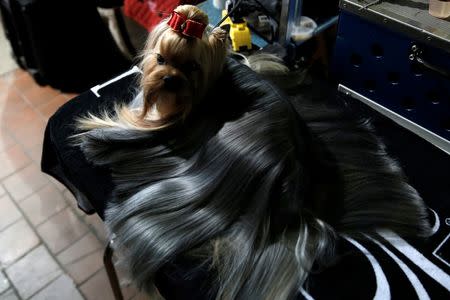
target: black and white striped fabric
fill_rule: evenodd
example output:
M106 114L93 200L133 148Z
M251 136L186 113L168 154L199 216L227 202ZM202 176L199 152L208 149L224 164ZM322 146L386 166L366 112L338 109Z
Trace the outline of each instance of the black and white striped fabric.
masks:
M432 217L434 217L433 236L426 241L408 241L391 232L379 232L378 236L374 238L367 237L367 240L359 240L343 237L339 245L340 258L336 264L321 272L311 275L308 285L301 292L305 299L394 299L450 299L450 209L438 213L434 210L430 209Z

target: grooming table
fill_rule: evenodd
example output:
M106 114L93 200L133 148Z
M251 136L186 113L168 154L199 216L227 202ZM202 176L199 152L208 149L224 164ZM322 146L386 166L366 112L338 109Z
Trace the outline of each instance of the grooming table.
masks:
M448 188L440 189L441 185L448 185L450 168L448 156L416 136L407 133L403 134L402 129L388 120L380 119L379 125L385 128L389 134L389 146L394 150L397 157L405 155L405 168L413 183L423 194L430 207L435 210L431 213L435 234L426 242L406 241L400 238L388 239L388 235L364 242L343 238L339 241L336 249L341 259L335 264L320 272L314 270L306 288L300 291L298 299L441 299L450 299L449 228L450 209ZM77 197L79 205L86 213L96 213L102 218L114 186L108 169L96 167L86 161L80 150L72 145L69 138L74 132L74 119L89 111L95 113L104 107L111 108L116 101L130 101L136 86L136 75L137 69L114 80L85 92L64 105L50 118L46 129L42 161L42 170L59 180ZM192 271L196 265L195 261L176 260L168 264L157 273L155 283L161 294L167 299L211 299L210 295L205 294L205 287L212 281L207 271L199 268ZM217 96L226 99L230 89L226 72L219 85L224 91L217 91ZM434 170L440 170L445 177L432 177ZM232 72L234 68L247 68L243 66L235 64L227 68ZM119 290L115 289L116 300L122 298ZM428 181L422 187L422 179L430 177ZM416 147L418 152L404 151ZM111 249L107 248L106 255L110 257ZM352 99L343 99L348 103Z

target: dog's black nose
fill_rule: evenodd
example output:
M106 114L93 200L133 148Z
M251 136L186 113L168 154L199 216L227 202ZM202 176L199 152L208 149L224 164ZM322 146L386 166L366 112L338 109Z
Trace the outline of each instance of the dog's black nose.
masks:
M180 77L174 76L164 76L163 79L165 88L170 91L177 91L181 88L182 84L182 80Z

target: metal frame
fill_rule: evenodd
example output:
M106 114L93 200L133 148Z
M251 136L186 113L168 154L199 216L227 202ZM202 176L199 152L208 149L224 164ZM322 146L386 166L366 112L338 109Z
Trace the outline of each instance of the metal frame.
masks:
M300 18L302 12L303 0L282 0L282 4L280 18L278 35L280 44L283 45L289 44L291 40L291 36L290 31L291 33L292 24L296 19L296 17Z
M448 47L448 41L432 33L432 32L420 29L408 23L393 18L376 10L376 7L370 7L364 8L364 4L361 4L345 0L340 0L340 8L346 11L365 18L375 23L380 24L388 28L407 35L416 41L431 45L444 50L450 53L450 47Z
M450 141L449 141L427 129L392 111L370 99L343 85L339 83L338 91L344 93L344 94L360 101L385 116L389 118L401 126L414 133L425 140L429 142L440 149L450 155Z

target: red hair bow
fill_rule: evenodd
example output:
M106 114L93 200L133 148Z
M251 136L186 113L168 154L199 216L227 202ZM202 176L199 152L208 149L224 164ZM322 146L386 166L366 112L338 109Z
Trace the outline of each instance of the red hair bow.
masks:
M184 15L175 11L173 11L169 20L167 24L175 31L179 32L186 36L200 38L202 38L203 32L206 26L206 24L193 20L189 19Z

